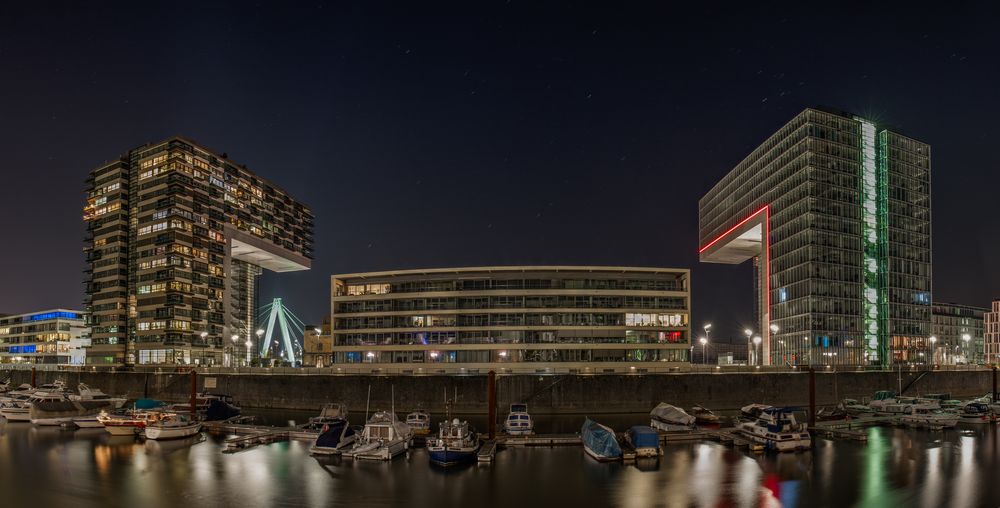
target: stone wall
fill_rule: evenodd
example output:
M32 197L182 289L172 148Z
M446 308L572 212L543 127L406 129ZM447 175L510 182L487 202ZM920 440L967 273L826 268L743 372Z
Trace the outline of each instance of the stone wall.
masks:
M498 405L502 413L511 402L526 401L534 413L646 413L661 400L685 407L700 404L715 410L733 410L752 402L805 407L809 401L809 373L747 373L572 376L509 376L497 378ZM352 409L365 407L370 387L372 409L389 409L392 392L399 411L421 408L434 412L443 412L446 397L456 401L453 412L470 414L486 414L487 376L400 376L392 377L319 375L215 374L197 376L198 391L203 390L206 379L215 379L216 388L207 390L232 394L240 405L250 408L313 410L328 402L342 402ZM816 396L818 405L832 405L845 397L861 399L883 389L895 390L917 379L904 393L910 395L944 392L959 398L984 395L992 389L992 373L988 371L936 371L923 374L918 371L899 375L895 372L816 372ZM124 394L131 398L147 397L169 401L184 401L190 392L190 374L175 373L39 372L35 381L39 384L61 379L73 387L82 382L111 394ZM14 371L13 384L31 382L31 371Z

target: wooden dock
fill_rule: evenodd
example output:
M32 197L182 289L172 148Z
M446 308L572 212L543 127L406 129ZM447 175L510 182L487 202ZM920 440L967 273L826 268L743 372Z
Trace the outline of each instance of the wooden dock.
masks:
M497 444L495 440L487 440L483 442L477 455L477 459L479 463L492 463L495 458Z
M514 436L506 435L498 436L496 442L498 446L505 447L546 446L574 446L581 445L580 435L576 434L531 434Z
M243 450L258 445L290 440L296 440L315 441L319 434L318 431L305 430L299 427L277 427L243 424L220 421L221 422L207 422L203 423L203 429L212 434L235 435L226 440L224 453L231 453Z

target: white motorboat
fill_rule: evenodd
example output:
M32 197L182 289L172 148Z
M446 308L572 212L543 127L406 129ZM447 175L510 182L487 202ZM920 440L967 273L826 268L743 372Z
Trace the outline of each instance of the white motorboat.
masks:
M909 427L938 429L955 427L959 421L959 417L956 413L951 413L941 410L939 406L928 404L916 404L911 406L911 412L902 416L900 422Z
M161 440L182 438L197 435L200 431L203 424L199 421L192 420L185 415L178 414L167 414L155 421L147 422L144 432L146 438L153 440Z
M78 394L69 395L69 400L82 401L96 401L107 402L112 405L112 409L120 409L125 403L127 398L121 397L114 397L109 395L98 389L94 389L81 382L78 386Z
M811 445L811 437L805 425L797 422L792 409L770 407L762 410L756 420L737 423L736 429L739 433L754 442L764 445L765 449L782 452L809 449Z
M107 432L113 436L133 436L142 432L150 420L154 421L163 413L137 410L132 409L124 412L110 414L104 411L97 417Z
M963 405L958 413L960 423L973 424L986 424L994 421L994 416L987 402L973 401Z
M30 408L27 404L31 397L30 394L20 393L19 394L7 397L0 404L0 416L4 417L9 422L30 422Z
M695 429L696 417L689 414L681 408L665 403L660 403L650 411L650 427L662 431L672 432L681 431L689 431Z
M412 432L407 424L398 420L393 412L378 411L369 419L360 435L356 437L356 442L349 452L344 452L345 455L358 459L389 460L403 453L407 450L412 439Z
M764 410L774 407L770 405L754 403L741 407L739 419L752 422L757 420Z
M70 424L79 428L104 428L103 423L99 420L99 416L83 416L79 417L73 417Z
M322 406L319 416L310 417L308 423L303 426L306 429L311 430L322 431L325 426L341 422L347 420L348 411L345 405L338 403L329 403Z
M528 435L533 434L533 420L527 410L527 404L519 403L517 404L511 404L509 413L503 425L503 431L509 435Z
M426 436L430 434L431 423L430 416L426 411L420 410L419 409L408 414L406 418L406 424L410 426L414 435L419 436Z
M123 399L110 398L89 400L73 399L65 392L44 392L40 390L32 395L30 400L26 403L30 408L29 415L32 423L38 425L59 425L72 422L74 417L96 416L102 411L114 409L121 403L125 403Z

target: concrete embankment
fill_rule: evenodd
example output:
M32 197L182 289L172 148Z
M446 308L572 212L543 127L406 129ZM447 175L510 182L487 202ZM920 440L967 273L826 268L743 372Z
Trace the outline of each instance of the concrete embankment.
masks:
M809 374L804 372L776 373L695 373L646 375L554 376L497 376L498 405L502 413L511 402L527 401L533 413L629 413L646 412L662 401L685 407L701 404L716 410L732 410L752 402L776 405L809 406ZM363 376L264 374L199 374L197 380L199 392L209 383L209 391L232 394L243 407L306 410L315 410L325 403L334 401L346 403L349 408L364 408L370 386L372 408L388 408L392 391L399 411L420 407L433 412L444 412L445 397L455 400L454 413L486 414L487 376ZM876 390L905 388L904 394L950 393L957 398L979 396L992 391L992 372L983 370L966 371L858 372L816 372L816 401L818 405L834 405L839 399L870 397ZM67 372L37 371L36 384L62 379L72 387L82 382L112 394L124 394L131 398L147 397L170 401L184 401L190 392L190 375L185 373L103 372ZM31 381L31 371L14 371L12 381L14 385Z

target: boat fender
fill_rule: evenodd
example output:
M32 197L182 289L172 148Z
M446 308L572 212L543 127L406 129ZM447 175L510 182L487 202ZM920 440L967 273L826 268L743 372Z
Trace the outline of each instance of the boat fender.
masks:
M322 429L322 433L325 433L329 431L329 425L325 423Z

